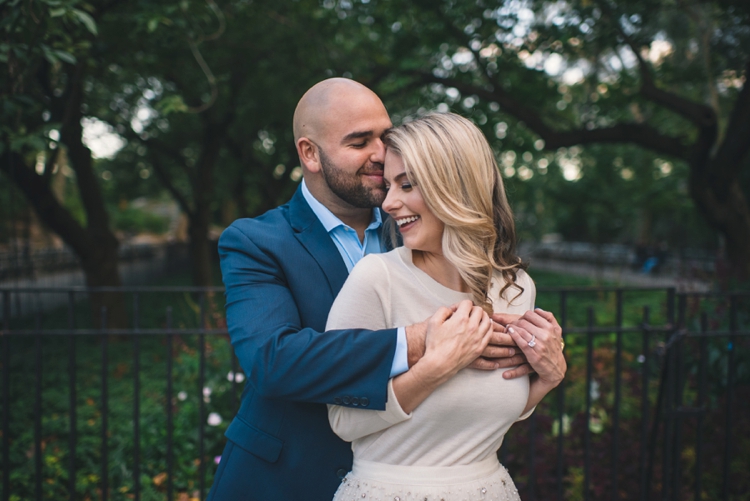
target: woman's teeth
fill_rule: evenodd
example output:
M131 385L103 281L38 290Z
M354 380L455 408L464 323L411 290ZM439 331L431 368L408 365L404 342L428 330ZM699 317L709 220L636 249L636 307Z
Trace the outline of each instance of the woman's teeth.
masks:
M413 216L411 217L404 218L396 221L398 226L400 227L406 224L416 221L420 217L418 216Z

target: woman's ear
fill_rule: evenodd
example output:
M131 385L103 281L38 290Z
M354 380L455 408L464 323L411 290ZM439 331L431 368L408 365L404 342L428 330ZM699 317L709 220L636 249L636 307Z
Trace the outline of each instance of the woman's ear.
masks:
M320 159L317 147L313 141L305 137L300 137L296 144L298 155L303 166L306 170L312 173L318 173L321 169Z

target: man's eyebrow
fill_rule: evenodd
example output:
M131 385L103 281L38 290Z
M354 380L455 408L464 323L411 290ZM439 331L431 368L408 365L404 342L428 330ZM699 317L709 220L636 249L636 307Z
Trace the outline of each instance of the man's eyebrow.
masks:
M375 133L371 130L367 131L358 131L350 133L345 136L344 137L341 142L344 143L351 140L370 137Z

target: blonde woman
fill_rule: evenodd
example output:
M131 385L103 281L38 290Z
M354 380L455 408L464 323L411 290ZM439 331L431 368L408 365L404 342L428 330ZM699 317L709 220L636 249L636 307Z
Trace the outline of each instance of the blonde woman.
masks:
M512 380L503 376L504 369L492 372L466 369L471 360L447 362L446 344L427 336L425 355L405 373L389 381L386 410L377 411L329 405L329 423L342 439L352 442L354 465L335 495L334 500L368 499L389 501L514 500L519 498L511 478L497 460L497 452L511 424L529 416L539 401L561 381L566 370L559 327L551 314L533 308L536 288L515 253L515 232L513 218L492 151L481 132L469 121L455 114L432 114L387 131L384 140L387 147L384 177L388 191L383 207L398 227L404 246L387 253L366 256L354 268L331 309L326 330L356 327L380 329L417 323L440 308L447 319L456 308L469 311L474 304L482 307L475 322L487 326L487 315L500 312L524 315L507 329L537 374Z

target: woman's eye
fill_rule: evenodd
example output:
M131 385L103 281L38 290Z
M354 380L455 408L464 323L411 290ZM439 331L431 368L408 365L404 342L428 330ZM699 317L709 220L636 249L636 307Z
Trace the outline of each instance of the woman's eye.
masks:
M412 189L412 184L410 183L405 183L401 185L402 190L403 190L407 191Z

